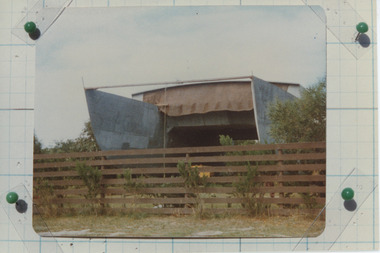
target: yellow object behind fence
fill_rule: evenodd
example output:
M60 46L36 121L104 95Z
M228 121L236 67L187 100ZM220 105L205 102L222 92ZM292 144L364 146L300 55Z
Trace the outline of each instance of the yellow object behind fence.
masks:
M210 177L211 175L211 173L209 172L199 172L199 177L202 177L200 178L205 177Z
M211 172L199 172L199 176L200 178L205 177L206 177L210 178L212 174ZM195 168L202 169L203 166L201 165L193 165L190 167Z

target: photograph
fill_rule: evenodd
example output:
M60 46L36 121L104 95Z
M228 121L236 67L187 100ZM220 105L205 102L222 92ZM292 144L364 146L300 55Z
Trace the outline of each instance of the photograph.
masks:
M40 236L98 238L273 238L316 237L325 230L326 183L326 73L327 69L326 26L322 19L325 10L318 6L165 6L157 7L69 8L36 43L36 56L33 180L33 228Z

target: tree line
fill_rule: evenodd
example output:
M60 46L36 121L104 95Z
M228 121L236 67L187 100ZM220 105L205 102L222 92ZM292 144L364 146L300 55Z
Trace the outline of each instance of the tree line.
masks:
M34 154L49 153L59 153L82 152L90 152L99 151L100 149L96 141L91 125L90 121L87 121L84 126L78 138L73 139L69 139L62 141L57 141L53 147L48 148L44 148L42 143L36 135L34 135Z

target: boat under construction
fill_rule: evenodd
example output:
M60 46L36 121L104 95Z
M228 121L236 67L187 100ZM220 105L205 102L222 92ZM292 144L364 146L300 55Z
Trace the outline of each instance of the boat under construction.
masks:
M283 101L297 99L303 88L299 84L276 82L268 82L253 76L242 77L185 81L178 82L156 83L158 88L132 94L131 98L105 92L103 90L110 87L86 88L85 92L92 128L98 144L102 150L135 149L177 147L206 146L219 145L219 135L228 135L235 140L255 140L262 143L268 143L272 142L269 132L271 122L268 116L269 104L279 100Z

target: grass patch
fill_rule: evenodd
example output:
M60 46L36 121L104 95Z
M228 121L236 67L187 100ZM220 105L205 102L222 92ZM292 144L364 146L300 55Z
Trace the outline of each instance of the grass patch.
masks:
M287 217L280 216L270 217L256 217L238 216L240 215L225 217L221 216L208 219L196 219L192 216L182 216L178 217L172 216L143 216L135 217L130 215L120 216L96 216L91 216L63 217L47 218L44 221L48 227L34 224L35 231L43 235L49 235L48 228L54 236L70 236L91 237L210 237L214 238L229 237L276 237L280 238L287 237L301 237L307 230L313 221L313 219L304 215L295 215ZM318 221L309 233L309 236L318 236L324 229L324 221Z

